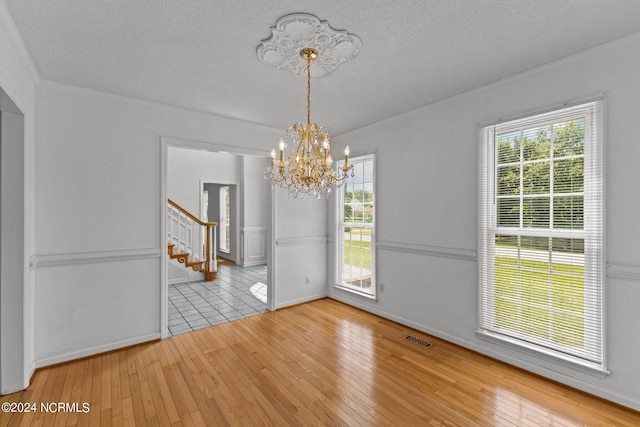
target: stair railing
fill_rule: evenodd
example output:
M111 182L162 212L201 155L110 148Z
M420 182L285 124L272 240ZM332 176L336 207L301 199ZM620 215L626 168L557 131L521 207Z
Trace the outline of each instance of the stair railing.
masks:
M209 281L217 279L216 240L216 234L217 222L204 222L168 198L168 213L167 236L169 243L175 245L180 252L187 252L193 257L203 261L204 265L205 280ZM200 227L204 227L205 233L205 241L204 245L199 244ZM201 248L198 252L194 252L194 247Z

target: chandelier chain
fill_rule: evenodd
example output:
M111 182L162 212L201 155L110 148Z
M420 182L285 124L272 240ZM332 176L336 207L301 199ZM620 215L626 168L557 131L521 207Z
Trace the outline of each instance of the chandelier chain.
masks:
M307 122L308 126L311 123L310 118L310 106L311 108L310 97L311 88L310 81L310 77L311 57L307 58Z

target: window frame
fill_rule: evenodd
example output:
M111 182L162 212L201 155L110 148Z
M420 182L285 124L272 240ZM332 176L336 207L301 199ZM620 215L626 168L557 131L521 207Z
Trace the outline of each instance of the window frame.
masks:
M350 157L348 161L352 164L371 161L372 167L373 207L371 223L366 223L344 222L344 202L346 182L337 189L336 193L335 224L336 222L335 233L336 237L335 242L335 280L334 287L341 290L370 299L377 301L377 297L378 293L376 275L376 207L377 203L376 172L376 157L375 153L367 153ZM357 227L371 230L371 255L372 259L371 278L371 293L363 291L354 286L344 283L343 279L344 257L344 227ZM341 160L335 163L337 168L341 168L345 162Z
M220 251L226 254L230 253L231 234L230 233L230 224L231 220L230 215L230 185L223 185L218 188L219 216L219 243L218 247Z
M481 142L479 177L479 233L478 256L479 306L477 337L520 349L524 349L550 360L559 361L563 364L600 376L605 376L610 373L607 369L605 280L606 274L604 200L604 96L602 95L527 114L512 118L481 125L479 138ZM521 236L538 236L552 238L571 238L584 239L584 277L595 277L595 286L587 289L585 280L585 307L587 297L597 301L597 322L589 325L598 341L599 354L597 360L587 360L582 356L567 353L560 344L554 348L538 344L529 336L529 340L517 337L518 333L506 334L500 333L493 322L496 313L491 306L494 297L495 259L495 236L502 234ZM498 170L497 136L511 131L556 123L560 120L573 120L585 116L584 161L584 202L583 206L584 224L582 229L553 228L553 210L549 208L550 219L548 228L525 228L521 221L518 227L497 226ZM525 160L521 157L518 164L525 165ZM554 190L550 188L549 197L553 198ZM549 162L559 161L551 156ZM524 214L520 211L520 222ZM523 190L518 197L523 198Z

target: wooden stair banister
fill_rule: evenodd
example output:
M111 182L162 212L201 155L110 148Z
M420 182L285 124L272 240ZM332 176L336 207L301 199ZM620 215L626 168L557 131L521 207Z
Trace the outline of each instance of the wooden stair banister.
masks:
M193 260L189 251L182 252L180 247L178 247L178 252L174 254L174 248L176 245L169 244L169 254L171 258L174 258L197 271L203 271L205 276L205 281L214 281L217 277L216 246L215 235L217 224L216 222L204 222L170 199L167 199L170 206L174 208L192 221L205 229L205 260ZM178 231L178 236L171 236L174 239L180 244L180 237ZM188 226L185 223L185 228Z

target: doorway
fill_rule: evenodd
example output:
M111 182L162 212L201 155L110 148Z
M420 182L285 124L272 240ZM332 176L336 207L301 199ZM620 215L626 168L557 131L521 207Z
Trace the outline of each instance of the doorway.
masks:
M163 244L167 237L166 212L166 199L170 198L201 218L207 217L208 222L217 222L216 254L232 261L218 266L218 279L212 282L196 281L169 284L167 271L168 259L167 253L163 251L161 263L161 336L165 338L179 332L185 332L256 314L273 309L273 303L266 295L272 295L271 240L272 191L263 177L263 171L268 162L267 153L243 152L231 147L190 141L161 138L161 200L162 210L161 225ZM181 324L176 328L169 328L177 318ZM257 217L265 223L255 223ZM255 239L256 234L260 234L261 238ZM186 190L178 189L182 184ZM263 250L255 248L262 245ZM220 232L221 225L225 230Z
M207 182L201 180L201 209L203 217L208 221L217 223L216 243L217 253L217 257L231 262L235 264L240 263L239 226L240 220L239 215L240 207L240 203L237 183Z

